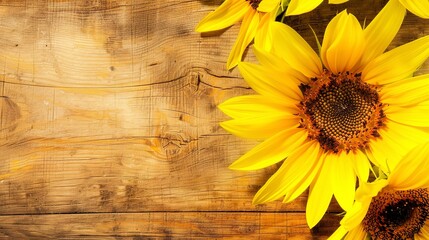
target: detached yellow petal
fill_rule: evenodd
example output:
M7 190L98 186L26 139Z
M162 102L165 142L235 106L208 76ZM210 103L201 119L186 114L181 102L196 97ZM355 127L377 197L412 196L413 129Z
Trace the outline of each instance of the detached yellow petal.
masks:
M297 188L304 189L304 190L310 185L305 186L299 183L305 178L311 182L314 179L307 176L314 171L318 172L320 168L317 168L319 162L320 152L319 143L312 141L304 144L297 150L290 155L284 162L280 168L264 185L256 194L253 200L253 204L260 204L278 199L283 196L296 192Z
M327 210L332 198L333 192L331 187L330 180L332 162L332 158L325 158L323 161L323 165L320 171L313 181L313 182L310 186L309 195L307 200L306 213L306 217L307 223L311 229L320 221Z
M276 22L272 23L273 39L273 52L277 55L283 58L287 64L296 70L303 73L305 76L310 77L319 76L322 72L322 65L320 59L307 42L294 30L290 27L282 23Z
M398 164L389 177L390 182L389 185L396 190L402 190L424 188L429 188L429 180L428 176L429 170L429 142L426 143L417 146L408 153Z
M225 0L215 11L210 13L200 21L200 22L196 27L196 32L206 32L219 30L228 27L241 20L246 13L251 9L250 5L245 2L246 1Z
M247 47L253 39L255 37L259 23L260 19L259 18L259 13L255 11L248 11L244 16L240 29L237 39L228 58L227 63L227 69L230 69L236 66L241 59L244 52Z
M399 0L409 11L418 16L422 18L429 19L429 1L427 0Z
M323 0L291 0L289 4L286 12L286 16L297 15L298 15L309 12L313 10L323 2Z
M297 149L303 144L307 137L306 131L296 128L284 130L275 135L261 143L248 152L242 156L229 167L230 169L243 170L254 170L264 168L285 159L290 154Z
M345 9L333 19L328 25L326 29L321 49L321 57L324 64L331 72L336 73L348 71L353 72L360 67L360 63L362 55L365 49L365 44L363 32L359 22L354 15L347 13Z
M406 12L402 5L396 0L388 2L385 6L364 30L364 36L366 40L366 49L363 55L362 64L364 66L373 59L377 57L383 53L396 35L402 24Z
M385 53L368 63L368 64L364 69L362 73L362 79L370 84L381 85L392 83L411 76L416 70L420 66L426 61L429 56L429 36L425 36L409 43L405 44Z

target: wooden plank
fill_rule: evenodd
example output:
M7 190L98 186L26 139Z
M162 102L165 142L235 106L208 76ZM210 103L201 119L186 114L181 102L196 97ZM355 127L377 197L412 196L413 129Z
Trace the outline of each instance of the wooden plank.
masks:
M0 214L88 212L133 212L155 210L271 210L301 210L305 204L305 197L289 206L278 203L256 207L251 205L251 199L256 191L274 171L276 167L252 173L235 172L226 168L229 164L257 143L243 140L227 134L217 124L227 118L215 107L222 101L234 95L252 93L235 72L230 73L224 70L224 57L229 53L220 45L232 43L232 34L201 39L193 30L198 19L215 7L206 8L196 2L162 1L148 3L143 1L132 4L126 1L87 5L85 1L39 2L29 6L16 1L1 5L0 31L9 37L1 39L4 49L0 58L2 85L2 116L0 168L4 178L0 185ZM184 10L196 13L191 20L182 14Z
M227 169L228 165L255 145L256 141L244 140L228 134L217 125L227 118L215 106L233 96L253 93L235 69L230 72L225 70L225 61L239 29L238 24L215 36L208 34L203 37L193 31L196 24L203 16L217 7L219 1L72 1L15 1L0 2L0 42L2 49L0 56L1 117L0 142L0 214L24 214L22 219L32 219L26 214L167 211L243 211L277 212L304 211L306 194L291 204L276 202L260 206L253 206L250 201L257 190L275 170L277 166L254 172L240 172ZM348 6L362 22L366 16L371 20L386 1L368 1L362 4L351 1L346 5L333 6L325 4L313 13L286 19L315 47L315 42L308 24L312 25L321 40L326 23L339 10ZM428 22L408 14L403 27L391 47L399 45L429 33ZM427 61L418 73L428 72L429 68ZM338 212L339 208L335 203L330 210ZM256 61L250 51L247 60Z
M217 212L150 212L148 213L116 213L94 214L69 214L0 216L0 237L18 239L28 238L59 239L132 239L218 239L222 238L235 239L326 239L338 226L338 216L328 215L311 232L305 224L305 216L301 213L264 213L250 212L246 213L234 212L225 213Z
M243 141L225 134L217 125L218 120L214 119L209 120L198 113L187 113L181 108L168 104L162 107L170 99L143 96L149 92L142 89L137 91L96 94L90 94L52 89L48 92L44 88L6 83L5 91L8 97L4 99L4 107L16 109L15 117L11 116L4 122L8 127L2 132L5 136L1 148L3 152L1 164L4 173L13 174L0 183L0 213L78 212L162 210L184 209L189 210L207 210L232 209L243 210L256 209L251 204L252 195L272 172L274 168L252 173L235 172L228 169L228 158L222 154L227 148L230 155L237 157L244 152L235 150L254 143ZM198 134L197 121L208 121L204 128L208 130ZM302 209L305 199L303 201L289 205L289 209ZM272 205L266 209L278 209L281 203ZM156 106L151 105L155 98L157 102ZM182 89L181 94L186 95L187 91ZM176 84L172 84L172 89L177 89ZM163 84L163 89L167 89L167 85Z

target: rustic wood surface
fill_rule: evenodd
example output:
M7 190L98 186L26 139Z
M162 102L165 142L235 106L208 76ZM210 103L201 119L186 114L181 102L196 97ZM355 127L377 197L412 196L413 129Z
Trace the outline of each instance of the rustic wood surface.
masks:
M236 70L225 71L225 63L240 25L212 34L197 34L193 29L200 19L219 5L221 0L154 0L120 0L116 1L98 0L37 0L1 0L0 8L0 237L13 239L78 238L94 239L209 238L277 239L324 239L332 233L338 225L340 208L333 202L326 217L310 232L305 222L306 193L291 204L283 204L279 201L257 206L251 204L252 196L275 170L276 166L253 172L230 171L227 166L258 143L238 138L229 134L218 126L219 122L228 119L215 106L233 96L253 93ZM370 0L360 1L352 0L346 4L335 6L324 4L312 13L286 19L287 23L294 27L315 47L315 41L309 25L313 27L320 39L329 20L339 11L347 7L362 22L371 20L387 1ZM429 34L429 20L420 20L409 13L401 30L392 47ZM250 50L246 61L256 61ZM418 72L429 72L428 62Z

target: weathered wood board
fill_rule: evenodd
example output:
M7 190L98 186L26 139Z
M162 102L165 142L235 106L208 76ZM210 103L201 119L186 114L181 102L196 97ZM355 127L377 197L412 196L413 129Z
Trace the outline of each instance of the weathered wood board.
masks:
M217 0L186 1L182 0L128 1L82 0L40 1L8 0L0 2L0 234L1 238L132 238L136 239L157 238L183 238L308 239L326 238L338 225L340 208L333 202L330 212L312 232L306 227L305 216L306 193L290 205L277 202L256 206L251 205L253 195L275 170L276 166L253 172L232 171L226 167L258 143L230 135L217 124L227 118L215 106L231 97L253 92L240 76L236 68L230 72L225 69L225 63L239 28L239 24L218 33L201 35L193 31L199 20L222 2ZM348 7L362 22L371 20L387 1L351 1L346 4L335 6L324 4L314 12L300 16L287 18L286 22L296 29L315 47L311 25L320 39L327 24L336 12ZM429 34L429 22L408 14L400 33L390 47L396 46ZM429 63L425 64L418 72L429 72ZM250 50L245 60L256 61Z

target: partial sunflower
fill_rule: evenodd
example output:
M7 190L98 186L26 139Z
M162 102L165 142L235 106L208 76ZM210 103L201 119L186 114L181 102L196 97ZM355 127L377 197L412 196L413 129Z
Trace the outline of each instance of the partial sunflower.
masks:
M309 0L305 1L299 0L291 0L286 11L286 16L294 15L298 15L309 12L313 10L321 4L324 0ZM429 19L429 0L399 0L404 7L414 14L422 18ZM349 0L329 0L329 4L339 4L347 2ZM399 1L397 0L390 0L393 1Z
M413 72L429 57L429 35L383 53L401 26L406 10L396 1L390 1L366 28L362 29L356 17L343 11L331 20L326 29L319 57L298 33L286 25L276 22L272 24L273 42L272 52L266 52L255 47L255 53L261 65L240 62L238 66L243 77L258 94L232 98L219 105L220 110L234 119L220 123L222 127L235 135L246 138L261 139L265 140L234 162L229 168L241 170L253 170L263 168L286 159L278 170L255 195L253 203L258 204L284 197L284 202L291 202L310 186L307 208L307 222L311 228L318 223L327 209L333 194L344 211L350 209L354 201L356 176L362 181L367 181L371 166L370 161L387 173L389 166L393 168L404 154L417 144L427 139L429 123L427 116L429 108L429 75L412 77Z
M340 226L330 239L350 239L357 240L369 237L374 240L389 239L429 239L429 179L427 175L429 171L429 143L424 143L414 148L407 154L386 179L378 179L371 183L362 182L356 192L356 200L351 210L347 212L340 224Z
M255 42L258 46L264 48L265 44L270 44L269 32L269 27L270 23L274 22L278 12L283 5L283 0L225 0L215 11L210 13L197 25L196 30L198 32L207 32L214 31L226 28L241 20L242 21L238 37L235 43L227 61L227 69L230 69L236 66L241 59L246 48L257 35L261 36ZM263 37L268 35L268 38Z
M411 12L416 15L422 18L429 19L429 0L399 0L405 8L406 8ZM390 0L393 1L398 1L396 0Z

